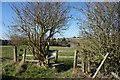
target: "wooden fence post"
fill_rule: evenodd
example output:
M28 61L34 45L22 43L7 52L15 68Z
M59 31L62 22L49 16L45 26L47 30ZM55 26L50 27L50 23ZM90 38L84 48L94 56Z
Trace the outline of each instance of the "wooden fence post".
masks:
M50 55L49 54L49 43L48 41L47 50L47 57L46 55L47 61L47 67L49 67L49 65L50 59L48 59Z
M15 45L13 50L14 54L14 62L17 62L17 47Z
M90 72L90 61L89 59L87 64L88 68L88 72Z
M84 63L84 58L82 58L81 62L82 60L82 72L84 73L85 70L84 69L85 64Z
M77 68L77 55L78 51L76 49L75 51L74 60L73 67L76 71Z
M55 62L56 64L58 61L58 50L56 50Z
M25 63L26 51L26 49L24 49L23 60L22 62Z

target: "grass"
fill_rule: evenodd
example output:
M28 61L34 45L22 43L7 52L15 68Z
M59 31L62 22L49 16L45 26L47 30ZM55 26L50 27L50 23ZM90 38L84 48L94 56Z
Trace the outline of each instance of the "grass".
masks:
M2 47L2 65L3 65L7 63L12 60L13 60L13 47Z
M58 66L58 67L54 69L55 68L48 68L47 70L39 67L36 67L36 63L25 63L25 65L21 66L19 66L19 62L16 64L12 64L13 56L13 47L2 47L2 59L3 65L2 70L3 74L3 78L10 78L14 79L15 78L16 80L20 78L66 78L71 76L72 69L73 67L73 63L74 59L72 58L65 59L65 58L58 59L58 63L66 63L62 66ZM77 48L60 47L54 46L50 46L50 50L76 50ZM74 56L74 52L59 52L59 56ZM19 46L18 48L17 46L18 55L21 54L22 54L25 52L21 52L20 49L26 49L24 48L28 49L28 47L24 46ZM25 57L28 59L32 59L35 57ZM28 53L27 51L27 54L31 54L33 53ZM19 57L19 59L22 59L22 57Z
M16 67L15 66L11 66L7 65L8 66L4 66L3 69L3 75L14 76L16 72Z
M14 78L24 78L22 79L29 78L63 78L70 77L72 70L73 69L70 69L66 71L58 71L59 68L53 69L55 68L51 68L45 69L39 67L35 67L35 64L31 63L33 64L28 63L30 64L26 63L24 66L24 67L15 68L17 67L13 65L14 66L10 66L8 65L4 67L3 68L3 75L4 77L11 76ZM25 67L27 68L24 68Z
M9 59L7 58L12 59L13 57L13 55L11 55L13 52L13 47L2 47L2 58L4 58Z
M74 56L74 52L60 52L59 51L58 56Z
M5 76L5 75L14 77L19 78L58 78L59 76L59 78L63 77L67 75L69 75L64 71L60 71L62 72L58 71L59 69L60 68L53 69L55 68L42 69L44 68L36 67L34 63L31 64L29 63L30 64L26 63L25 65L21 67L22 66L19 67L18 65L17 67L14 65L11 66L7 65L3 67L3 76ZM64 74L65 72L65 75Z

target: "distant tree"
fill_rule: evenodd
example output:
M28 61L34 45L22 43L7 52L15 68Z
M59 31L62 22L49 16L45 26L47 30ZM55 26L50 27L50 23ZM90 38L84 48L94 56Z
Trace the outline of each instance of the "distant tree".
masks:
M100 63L100 62L103 58L106 53L109 52L110 54L105 62L104 66L105 72L107 69L108 73L109 71L113 71L117 73L120 72L118 69L119 69L120 59L120 39L119 41L120 33L120 26L118 20L119 22L120 15L119 11L120 3L116 2L112 2L108 3L109 2L100 3L102 2L99 2L95 3L86 3L84 7L85 8L76 7L76 9L82 13L86 17L84 18L79 18L80 21L82 21L78 23L79 25L80 30L84 37L87 37L87 42L84 43L84 47L81 48L87 51L85 52L89 52L92 57L92 58L90 59L95 61L95 59L99 61L98 63Z
M72 38L77 38L75 36Z
M24 45L28 45L28 39L24 36L12 35L9 36L10 40L8 42L9 45L18 46Z
M50 45L55 46L56 40L56 38L52 38L50 41Z
M9 40L0 40L1 44L0 45L8 45Z
M39 60L40 64L42 67L46 67L46 57L48 54L47 43L50 42L50 38L54 36L53 35L57 33L61 33L61 31L65 30L69 27L67 26L68 22L69 18L70 20L70 16L68 16L69 10L68 12L68 8L64 3L58 2L49 2L51 3L45 2L28 2L26 3L14 4L13 3L12 8L17 16L14 17L14 22L12 22L16 25L10 26L12 30L15 30L19 32L20 33L24 33L27 37L29 42L29 46L33 48L33 54L35 58Z
M53 38L53 40L56 40L56 38Z
M62 38L62 41L66 41L66 39L64 38Z

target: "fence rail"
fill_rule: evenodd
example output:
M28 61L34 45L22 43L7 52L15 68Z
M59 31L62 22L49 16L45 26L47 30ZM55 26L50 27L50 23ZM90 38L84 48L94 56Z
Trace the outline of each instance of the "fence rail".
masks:
M15 47L13 46L0 46L1 47Z
M58 58L74 58L74 56L58 56Z
M39 62L39 60L27 60L27 59L24 61L31 62Z
M51 55L53 56L47 57L46 61L47 59L47 63L49 66L50 59L55 59L55 64L57 64L58 65L57 61L58 63L58 58L74 58L73 68L76 70L78 65L77 62L77 60L78 56L77 58L78 54L78 50L58 50L60 51L56 50L56 51L52 53L56 53L56 55ZM23 56L22 62L24 63L27 62L39 62L39 60L31 60L25 59L28 55L29 57L34 55L26 54L26 51L28 50L24 49L19 51L23 51L23 54L18 56ZM74 56L58 56L58 52L74 52L75 53ZM14 60L16 63L17 59L17 55L16 57L17 53L17 47L14 47ZM60 63L59 65L61 65ZM80 64L79 66L81 66Z
M74 52L76 50L59 50L59 52Z
M58 58L74 58L74 56L58 56ZM29 57L34 55L28 55L30 54L26 55L26 56L30 56ZM23 53L22 57L24 55Z

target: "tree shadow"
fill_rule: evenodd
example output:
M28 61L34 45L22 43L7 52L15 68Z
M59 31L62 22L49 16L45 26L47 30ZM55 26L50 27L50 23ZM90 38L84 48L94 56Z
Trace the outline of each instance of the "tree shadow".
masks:
M69 60L67 61L61 61L63 64L64 62L64 64L56 67L56 68L58 72L65 71L69 70L69 69L73 68L73 61Z
M11 60L13 59L6 57L1 58L2 60L2 62L6 60Z
M69 70L69 69L73 68L73 65L69 64L65 64L67 63L64 64L56 67L56 68L58 72L65 71Z
M6 75L2 75L2 80L21 80L21 78L19 78L11 76ZM24 77L23 80L25 80Z

